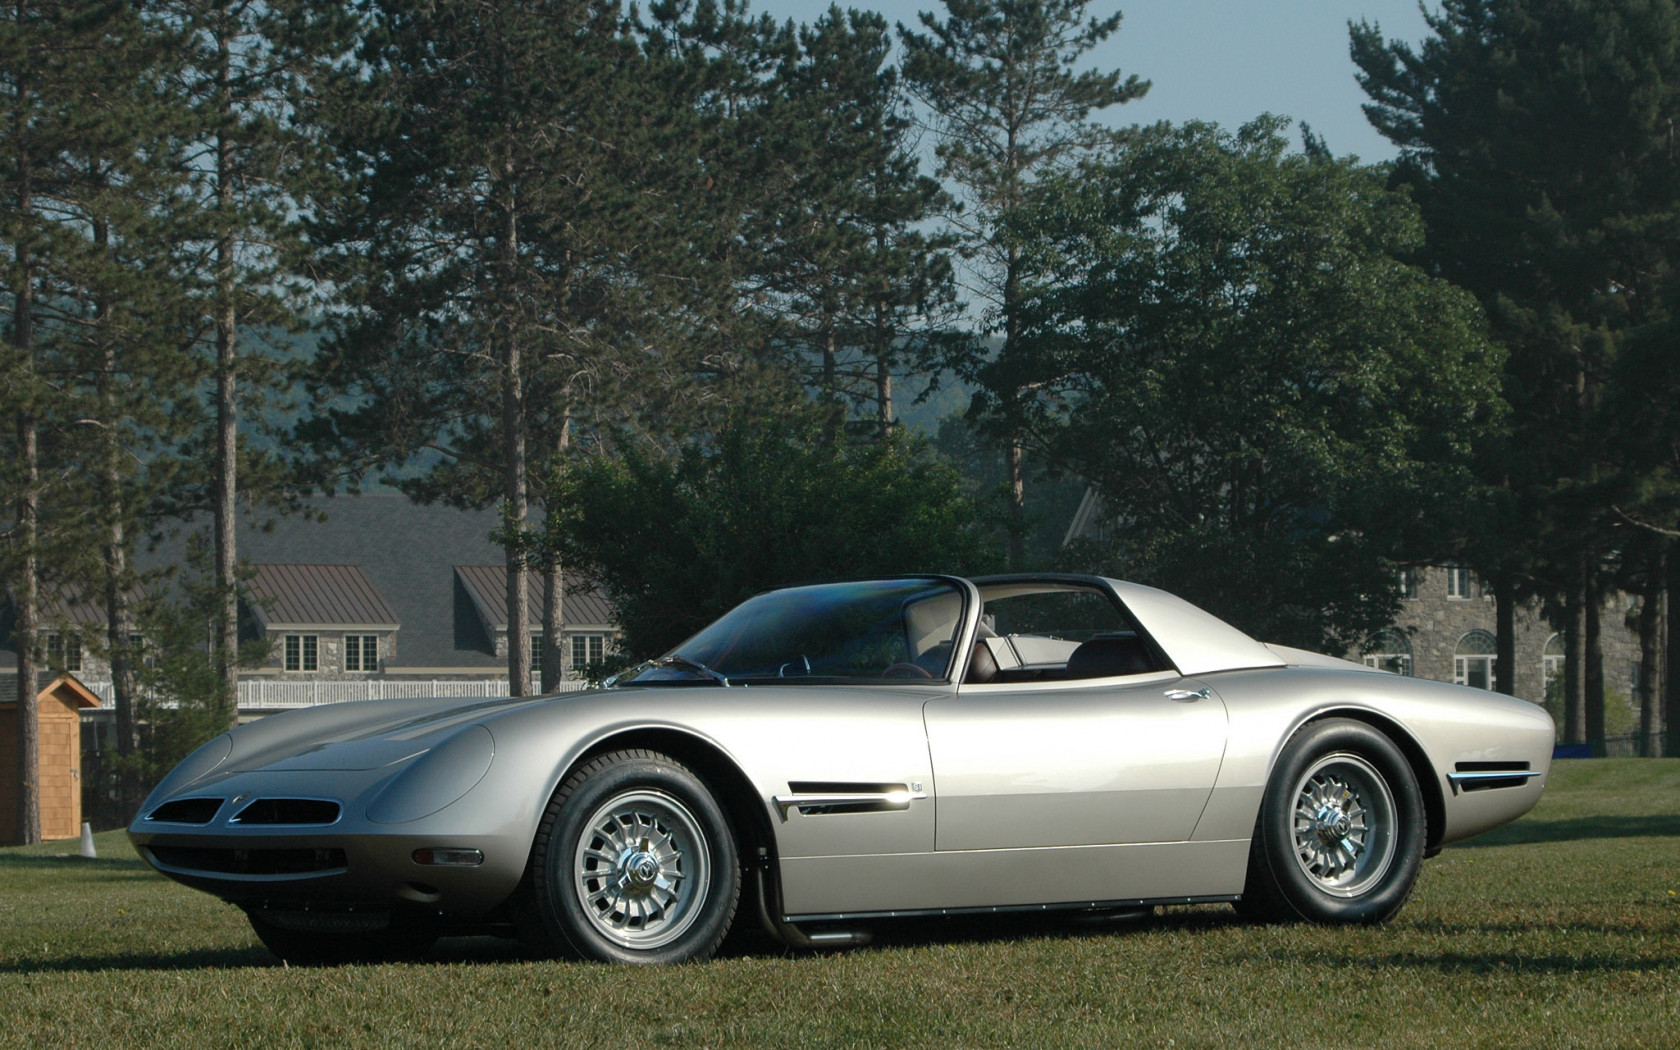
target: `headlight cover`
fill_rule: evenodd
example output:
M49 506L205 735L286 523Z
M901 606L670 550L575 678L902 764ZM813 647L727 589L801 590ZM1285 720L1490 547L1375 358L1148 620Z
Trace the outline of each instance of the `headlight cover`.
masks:
M494 738L484 726L475 725L462 730L417 758L382 790L368 807L367 818L372 823L395 824L416 820L436 812L459 800L488 773L494 754Z
M228 733L223 733L202 745L187 756L163 779L151 793L142 807L142 812L149 812L154 802L159 802L181 789L209 774L224 762L232 750L232 739Z

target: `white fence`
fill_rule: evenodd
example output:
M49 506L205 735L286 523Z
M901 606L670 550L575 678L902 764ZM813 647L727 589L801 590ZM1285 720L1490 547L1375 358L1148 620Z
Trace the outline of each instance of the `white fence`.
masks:
M510 695L508 681L495 679L281 680L240 680L238 706L241 711L269 711L343 702L399 698L456 697L469 699L506 697ZM113 693L111 681L82 682L106 704L112 703ZM578 691L588 687L585 681L567 681L560 684L560 692ZM174 706L166 700L163 706Z

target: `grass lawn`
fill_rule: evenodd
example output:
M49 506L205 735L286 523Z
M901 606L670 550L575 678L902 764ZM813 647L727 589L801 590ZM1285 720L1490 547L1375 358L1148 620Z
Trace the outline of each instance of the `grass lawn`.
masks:
M1250 926L1224 906L1162 909L1153 919L1103 929L1045 922L931 923L897 929L885 944L826 955L739 954L701 965L657 971L533 960L496 941L444 941L422 965L284 969L255 942L239 910L150 874L116 832L98 836L99 860L78 859L75 841L0 850L0 1047L497 1047L1041 1047L1400 1047L1508 1050L1680 1046L1680 759L1559 762L1540 806L1524 820L1426 861L1416 893L1395 922L1377 930Z

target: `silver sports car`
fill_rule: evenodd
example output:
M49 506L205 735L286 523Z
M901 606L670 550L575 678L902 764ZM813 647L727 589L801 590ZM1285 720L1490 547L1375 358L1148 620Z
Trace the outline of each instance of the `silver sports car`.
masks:
M239 905L276 955L301 962L401 957L423 951L441 934L499 932L588 958L654 964L704 958L746 917L793 946L858 941L873 921L895 916L1051 910L1128 911L1163 903L1230 902L1255 917L1337 923L1385 921L1404 904L1426 856L1525 813L1541 795L1553 747L1554 724L1541 707L1494 693L1410 678L1256 640L1166 592L1104 578L1034 574L968 579L932 576L827 583L776 590L747 601L668 654L584 694L469 702L442 699L353 702L264 718L218 737L192 754L153 791L128 832L142 856L163 874Z

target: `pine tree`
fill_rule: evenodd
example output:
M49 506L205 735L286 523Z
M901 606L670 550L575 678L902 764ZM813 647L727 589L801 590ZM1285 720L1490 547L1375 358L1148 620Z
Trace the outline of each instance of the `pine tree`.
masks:
M1671 0L1631 5L1590 4L1567 0L1444 0L1421 47L1384 39L1375 25L1354 26L1351 46L1374 126L1402 149L1395 179L1411 187L1430 231L1419 260L1477 295L1509 352L1505 385L1513 410L1512 440L1485 463L1482 474L1507 494L1479 558L1490 577L1526 577L1529 590L1563 595L1567 690L1566 735L1572 742L1597 736L1603 698L1590 690L1586 668L1598 658L1586 643L1621 527L1604 514L1604 486L1620 468L1624 453L1604 412L1620 347L1629 332L1658 321L1668 309L1663 290L1672 278L1680 204L1672 131L1680 114L1680 14ZM1505 585L1500 604L1508 606L1517 589ZM1501 665L1509 664L1509 644L1502 639Z
M662 112L671 83L651 67L615 3L566 1L500 6L453 0L420 6L393 2L375 6L360 52L361 66L335 82L320 119L332 127L355 191L317 223L317 235L332 247L330 275L344 294L311 384L322 411L303 433L348 478L385 466L410 496L503 510L497 537L506 552L509 676L515 696L531 691L527 567L556 572L538 540L531 493L570 455L574 433L583 426L592 442L635 394L668 378L664 326L684 320L689 244L702 217L681 214L697 175L681 111ZM544 653L560 653L557 602L550 602Z
M336 4L281 0L169 0L159 5L159 17L183 43L168 67L165 88L179 108L177 172L186 185L171 214L178 245L176 268L192 312L189 346L204 357L213 377L201 433L182 448L181 459L201 470L196 484L174 498L180 512L210 511L221 603L214 627L214 657L224 689L224 711L230 724L237 719L238 653L237 517L239 505L283 498L286 479L278 458L242 439L242 429L255 423L283 377L279 361L289 350L284 337L297 329L307 254L300 214L310 207L320 157L297 119L299 99L308 97L314 51L337 55L336 42L319 34L339 27Z
M928 236L920 228L944 202L938 183L921 175L910 141L913 125L900 94L897 71L889 65L891 43L884 18L832 7L811 26L800 28L797 48L786 49L774 83L775 93L769 123L776 136L767 144L769 192L763 230L753 232L763 248L763 278L779 320L778 342L817 364L813 369L797 361L793 365L837 417L855 405L868 405L881 435L893 426L892 379L911 339L949 319L955 299L947 236Z
M1024 423L1035 389L1044 380L1020 343L1021 304L1034 277L1018 243L1007 234L1010 217L1027 202L1036 181L1077 161L1107 137L1089 118L1092 113L1143 96L1149 83L1117 72L1075 71L1085 57L1119 28L1121 14L1086 20L1090 0L946 0L946 19L922 12L920 33L898 26L905 51L904 75L912 91L932 110L938 121L940 173L954 185L964 209L951 217L971 266L974 288L987 308L989 330L1002 340L993 356L974 346L954 364L983 389L975 410L1005 447L1012 522L1009 556L1011 567L1021 567L1025 529Z

